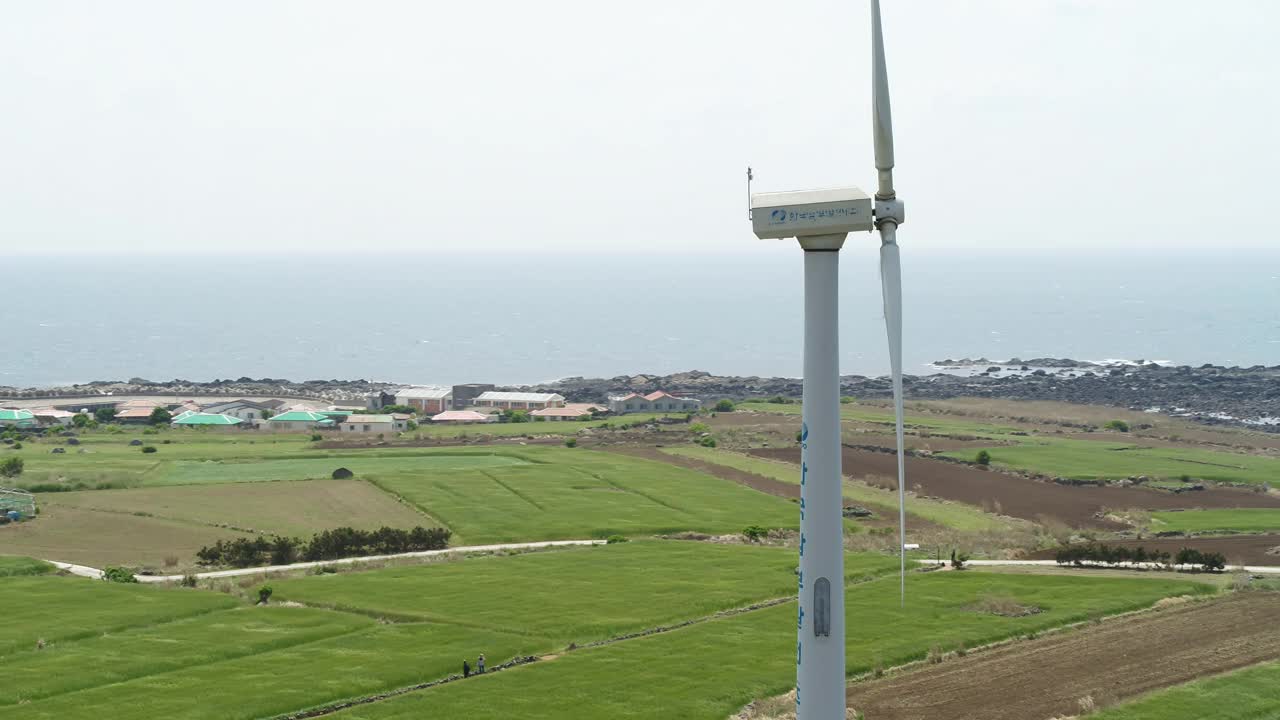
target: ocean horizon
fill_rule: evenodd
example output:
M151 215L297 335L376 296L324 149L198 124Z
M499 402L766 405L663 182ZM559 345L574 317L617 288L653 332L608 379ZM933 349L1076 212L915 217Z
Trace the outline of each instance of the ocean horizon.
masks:
M215 258L202 256L8 258L1 273L7 292L0 309L0 386L39 387L131 378L207 381L219 378L360 379L423 384L478 382L533 384L574 376L595 377L702 370L717 374L797 377L801 374L802 266L800 253L772 245L731 257L519 256L485 254ZM1190 253L928 252L904 248L904 370L914 375L935 372L930 363L949 358L1069 357L1080 360L1126 359L1173 364L1280 365L1280 251L1236 251L1228 256ZM876 247L848 246L841 262L841 373L876 376L888 373Z

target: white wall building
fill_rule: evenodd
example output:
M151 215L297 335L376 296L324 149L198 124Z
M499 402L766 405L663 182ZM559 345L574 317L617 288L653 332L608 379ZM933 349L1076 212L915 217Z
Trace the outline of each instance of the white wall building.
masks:
M701 407L701 400L694 398L678 397L663 391L657 391L646 395L634 393L609 398L609 411L615 414L623 414L633 412L697 412Z
M564 407L565 399L562 395L549 393L488 391L475 398L474 405L481 407L492 407L502 409L512 409L535 410L550 407Z

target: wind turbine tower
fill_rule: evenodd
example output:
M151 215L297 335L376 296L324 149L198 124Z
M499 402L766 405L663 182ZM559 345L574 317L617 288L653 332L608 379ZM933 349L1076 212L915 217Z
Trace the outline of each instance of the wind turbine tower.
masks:
M889 96L878 0L872 0L874 144L878 179L875 199L854 187L751 194L753 232L761 239L797 238L804 253L804 364L800 524L800 555L797 658L797 720L845 720L845 637L840 402L838 354L838 281L839 253L849 232L880 230L882 285L895 400L899 498L901 586L905 602L905 533L901 355L901 282L896 231L904 219L903 204L897 199L891 175L894 164Z

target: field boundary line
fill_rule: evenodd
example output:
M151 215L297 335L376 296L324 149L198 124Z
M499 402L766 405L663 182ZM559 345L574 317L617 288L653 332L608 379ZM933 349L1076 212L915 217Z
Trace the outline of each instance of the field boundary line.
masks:
M589 471L578 468L573 469L577 471L588 475L599 481L624 492L636 495L656 504L687 516L693 516L693 513L652 496L644 492L621 484L615 481L610 479L599 473ZM649 462L655 462L650 459ZM646 458L638 458L643 460Z
M501 480L495 475L486 470L480 469L479 472L512 494L541 511L545 512L545 508L531 498Z

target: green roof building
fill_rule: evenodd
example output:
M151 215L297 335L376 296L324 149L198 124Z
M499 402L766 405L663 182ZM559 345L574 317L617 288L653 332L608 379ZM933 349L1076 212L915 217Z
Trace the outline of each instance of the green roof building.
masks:
M0 409L0 425L15 427L33 427L37 425L34 414L30 410L20 409Z

